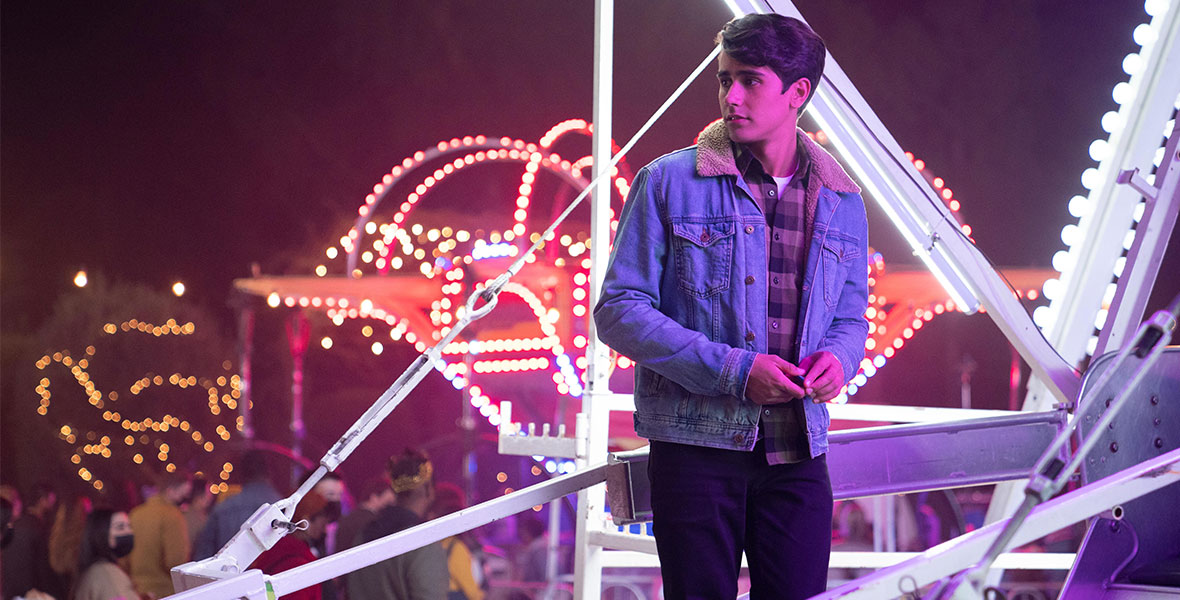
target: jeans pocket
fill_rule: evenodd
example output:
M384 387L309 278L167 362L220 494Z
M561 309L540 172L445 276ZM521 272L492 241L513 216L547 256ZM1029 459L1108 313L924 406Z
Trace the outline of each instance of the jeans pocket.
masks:
M737 226L735 219L727 218L723 220L705 220L685 219L672 222L672 237L679 289L695 297L709 297L729 288L733 262L735 233Z

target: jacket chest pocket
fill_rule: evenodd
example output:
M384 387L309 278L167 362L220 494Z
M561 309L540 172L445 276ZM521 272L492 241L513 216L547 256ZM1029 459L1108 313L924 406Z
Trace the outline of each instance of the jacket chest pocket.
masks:
M829 231L823 240L821 261L820 265L825 304L830 309L836 309L844 284L848 278L849 270L855 263L854 259L858 258L860 253L857 241L834 231Z
M679 288L690 296L707 297L728 289L733 260L736 220L701 222L682 220L672 222L672 238Z

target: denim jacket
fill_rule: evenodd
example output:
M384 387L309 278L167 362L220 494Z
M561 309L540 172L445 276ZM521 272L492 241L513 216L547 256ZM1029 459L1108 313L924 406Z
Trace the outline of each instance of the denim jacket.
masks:
M735 450L751 450L756 443L760 406L745 397L746 382L756 354L767 352L768 261L766 219L740 175L724 123L716 123L703 131L696 146L673 152L652 162L637 174L622 212L601 295L594 312L598 334L605 343L636 362L634 425L638 434L649 439ZM846 383L859 369L867 333L867 219L859 188L827 152L799 131L799 145L811 162L805 209L806 256L796 336L800 358L825 349L839 359ZM806 428L812 457L826 453L829 418L826 406L804 397Z

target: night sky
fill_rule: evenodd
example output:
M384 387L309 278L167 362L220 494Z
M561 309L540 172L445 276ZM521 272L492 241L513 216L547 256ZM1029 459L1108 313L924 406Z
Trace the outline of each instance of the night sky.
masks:
M38 329L79 268L163 290L179 279L188 284L188 298L221 316L224 331L231 334L230 283L257 262L264 274L306 274L322 249L342 234L370 186L397 161L442 139L479 133L535 140L559 120L591 117L593 12L592 1L428 2L65 2L53 0L3 3L0 83L0 324L7 339ZM797 4L894 137L953 188L980 249L997 265L1047 268L1069 217L1065 202L1079 192L1090 140L1106 136L1098 125L1102 113L1116 108L1109 90L1124 79L1122 56L1137 49L1130 31L1147 18L1139 2L956 2L808 0ZM712 47L712 36L729 17L721 1L619 0L616 9L615 138L626 141ZM912 342L913 359L897 360L865 389L874 401L957 406L959 376L954 367L967 352L979 363L977 397L983 405L1006 408L1009 350L986 316L954 316L934 322ZM635 169L663 153L690 144L697 131L718 115L715 80L708 70L628 157ZM912 262L880 210L870 209L872 240L894 269ZM36 396L7 382L2 386L4 437L32 414ZM465 188L498 217L511 203L515 190L471 184ZM1175 251L1167 259L1149 311L1159 308L1177 291ZM380 391L413 356L404 350L387 356L369 385ZM320 452L366 405L362 391L341 421L322 427ZM5 349L5 368L21 359Z

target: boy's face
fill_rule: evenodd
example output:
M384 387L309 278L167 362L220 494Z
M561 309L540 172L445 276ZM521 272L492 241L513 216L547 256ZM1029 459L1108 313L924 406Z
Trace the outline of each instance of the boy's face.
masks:
M799 109L805 101L810 90L810 83L802 78L790 84L784 92L782 80L768 66L754 66L741 63L723 51L718 60L719 101L722 115L731 139L738 143L756 145L773 140L794 138Z

